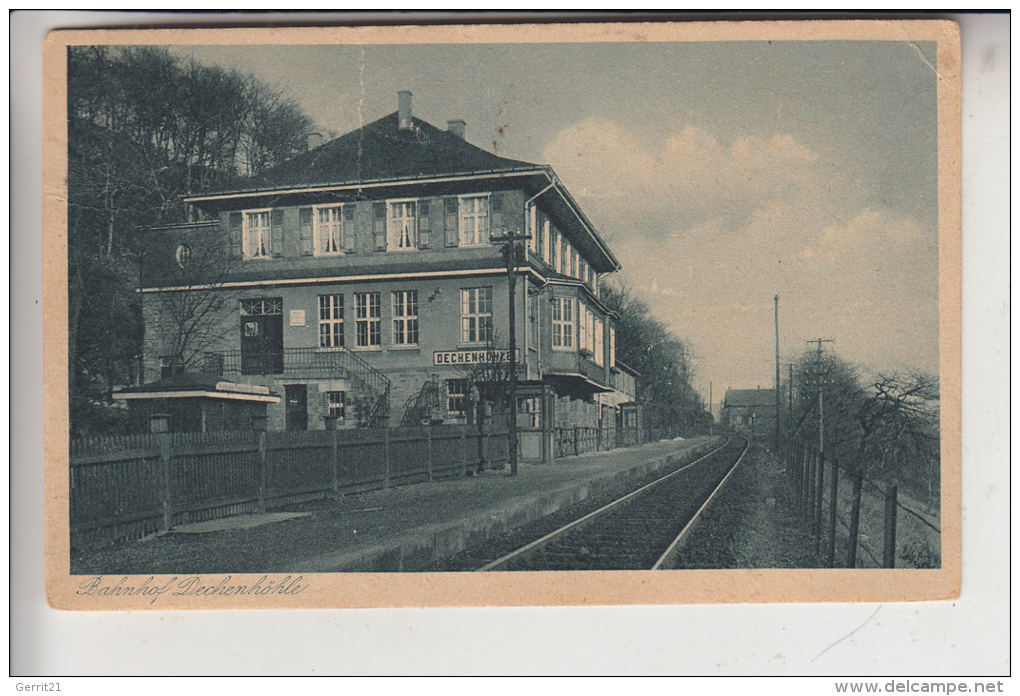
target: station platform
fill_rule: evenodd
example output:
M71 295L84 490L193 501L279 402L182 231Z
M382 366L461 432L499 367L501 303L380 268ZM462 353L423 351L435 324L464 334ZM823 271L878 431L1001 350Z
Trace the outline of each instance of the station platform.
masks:
M684 440L672 440L558 459L552 464L519 464L518 475L510 478L508 468L485 471L477 475L397 487L295 506L261 515L248 515L177 527L173 532L151 539L95 551L71 561L71 574L222 573L400 572L427 569L431 563L580 501L626 479L642 477L680 459L692 460L711 447L716 438L701 437Z

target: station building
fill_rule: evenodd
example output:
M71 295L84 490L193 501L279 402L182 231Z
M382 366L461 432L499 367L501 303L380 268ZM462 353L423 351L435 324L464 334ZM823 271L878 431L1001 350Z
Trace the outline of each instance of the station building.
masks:
M187 197L199 221L152 230L141 282L145 331L143 363L146 380L164 379L176 373L202 373L230 382L264 387L280 401L267 400L267 428L292 430L469 421L491 384L506 379L509 327L509 265L516 271L515 303L522 458L551 460L550 433L561 425L596 427L618 417L623 404L633 405L634 375L615 361L615 316L599 298L599 278L621 268L615 256L550 167L499 157L465 141L465 122L450 121L445 131L413 116L410 92L398 94L398 111L306 152L235 188ZM505 241L511 233L522 240L512 256Z

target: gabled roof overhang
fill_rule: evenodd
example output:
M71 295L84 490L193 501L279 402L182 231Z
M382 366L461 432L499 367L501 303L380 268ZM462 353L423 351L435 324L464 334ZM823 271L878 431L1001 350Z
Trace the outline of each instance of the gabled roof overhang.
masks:
M337 195L354 201L362 198L397 197L413 189L418 196L433 191L496 181L502 189L517 182L546 209L571 240L593 261L592 266L598 273L611 273L620 269L620 264L591 222L551 168L545 165L518 168L454 173L428 176L421 175L334 183L240 189L185 197L183 201L214 214L225 209L233 210L287 204L313 204L317 198Z

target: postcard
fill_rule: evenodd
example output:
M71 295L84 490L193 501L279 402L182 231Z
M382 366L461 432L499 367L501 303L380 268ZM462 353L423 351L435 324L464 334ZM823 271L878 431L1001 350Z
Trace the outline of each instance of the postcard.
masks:
M47 593L52 607L78 610L600 605L946 600L959 595L961 574L961 359L960 44L958 26L948 21L797 21L54 31L45 53L45 282Z

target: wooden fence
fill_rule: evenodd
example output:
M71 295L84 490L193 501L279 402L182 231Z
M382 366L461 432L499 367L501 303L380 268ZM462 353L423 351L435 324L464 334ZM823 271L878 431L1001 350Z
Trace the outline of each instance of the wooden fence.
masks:
M803 443L790 443L786 453L787 468L795 487L797 511L807 523L815 540L815 550L830 567L877 567L892 568L900 565L919 568L939 567L941 563L941 540L939 514L900 494L896 485L873 481L862 475L858 469L846 466L822 454L813 446Z
M456 425L409 428L289 432L240 432L132 435L71 441L69 487L71 548L83 550L166 531L177 525L267 509L323 497L390 487L461 475L508 460L506 429L497 426L480 434L476 428Z

